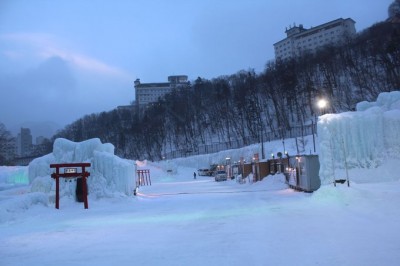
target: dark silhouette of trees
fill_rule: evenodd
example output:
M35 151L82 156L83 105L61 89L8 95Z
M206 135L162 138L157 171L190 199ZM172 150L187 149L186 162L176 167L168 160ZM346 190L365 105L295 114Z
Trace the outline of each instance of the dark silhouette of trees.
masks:
M117 109L110 112L88 115L67 126L55 136L80 141L90 138L98 137L104 142L110 142L115 145L117 154L126 158L159 160L165 152L172 150L193 154L203 145L218 142L232 143L237 141L247 145L252 140L267 141L271 133L283 140L293 127L313 123L315 115L319 114L314 102L322 96L330 101L329 112L339 112L353 110L358 102L368 100L375 100L380 92L395 90L400 88L400 31L398 23L384 22L372 26L340 46L328 46L315 53L304 53L300 57L285 61L269 61L262 73L256 74L253 70L241 71L228 76L222 76L209 80L199 77L190 86L178 87L157 102L142 109Z
M14 139L11 134L7 129L4 124L0 122L0 165L6 165L10 163L10 159L14 157L15 154L9 154L10 150L9 147L14 141Z

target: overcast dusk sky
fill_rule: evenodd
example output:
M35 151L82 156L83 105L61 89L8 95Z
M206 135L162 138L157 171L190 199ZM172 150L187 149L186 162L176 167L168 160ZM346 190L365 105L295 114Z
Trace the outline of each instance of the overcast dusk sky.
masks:
M120 105L126 105L134 100L134 80L139 77L142 82L165 82L169 75L186 74L191 81L199 77L210 79L223 75L233 74L241 70L254 69L257 73L262 72L267 61L274 59L273 43L285 38L285 28L296 23L308 28L339 18L351 18L355 20L357 32L387 18L387 8L393 0L234 0L125 0L107 1L93 0L89 1L67 0L0 0L0 121L8 128L27 121L52 121L64 126L87 114L111 110Z

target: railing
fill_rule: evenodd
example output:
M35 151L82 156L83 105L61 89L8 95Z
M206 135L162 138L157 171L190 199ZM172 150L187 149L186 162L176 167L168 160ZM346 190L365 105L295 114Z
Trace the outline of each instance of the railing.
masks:
M201 145L196 148L196 150L177 150L169 152L164 155L164 159L171 159L191 156L196 155L215 153L221 151L229 149L234 149L241 148L253 144L260 143L260 138L247 137L245 138L232 141L228 142L215 143L206 145ZM275 140L293 138L310 135L316 133L316 124L310 124L312 125L299 126L295 126L286 131L278 130L273 131L264 133L262 137L263 141L267 142Z

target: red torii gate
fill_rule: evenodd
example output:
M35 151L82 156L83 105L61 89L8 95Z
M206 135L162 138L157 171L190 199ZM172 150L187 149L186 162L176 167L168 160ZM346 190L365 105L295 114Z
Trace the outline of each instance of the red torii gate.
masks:
M88 209L87 189L87 185L86 178L90 176L90 173L85 170L86 167L90 167L92 165L89 163L65 163L61 164L50 164L50 168L56 168L56 172L52 174L51 175L52 178L56 180L56 191L55 208L59 210L59 179L60 177L65 178L73 178L80 177L82 178L83 194L84 205L85 209ZM60 168L64 168L64 172L60 174ZM81 172L77 172L77 168L81 167Z

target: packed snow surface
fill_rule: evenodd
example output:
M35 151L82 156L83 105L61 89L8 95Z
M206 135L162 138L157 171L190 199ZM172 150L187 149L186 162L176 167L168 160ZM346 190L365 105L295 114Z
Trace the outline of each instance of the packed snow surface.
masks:
M268 176L262 182L240 184L233 180L216 182L210 177L193 177L194 168L177 167L177 174L169 174L158 164L147 163L144 167L150 170L153 185L140 187L136 197L132 195L109 198L99 198L89 195L89 210L66 195L60 199L60 209L56 209L45 193L29 192L29 185L0 191L0 245L1 265L226 265L397 265L400 258L400 233L398 229L400 222L400 180L375 183L376 175L350 170L350 176L355 177L362 176L367 183L351 182L351 186L341 185L325 185L312 194L300 192L287 188L282 175Z

